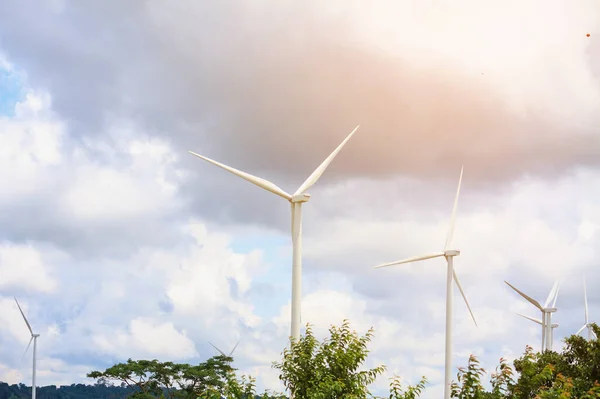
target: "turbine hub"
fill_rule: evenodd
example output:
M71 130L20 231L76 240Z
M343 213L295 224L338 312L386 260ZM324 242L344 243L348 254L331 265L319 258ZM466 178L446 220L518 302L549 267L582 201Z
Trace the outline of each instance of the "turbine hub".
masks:
M557 308L547 308L546 307L545 312L549 313L553 313L557 311Z
M310 194L306 193L302 193L304 194L297 194L292 196L291 202L294 203L301 203L308 202L310 198Z
M447 257L456 256L460 255L460 251L458 250L447 250L444 252L444 256Z

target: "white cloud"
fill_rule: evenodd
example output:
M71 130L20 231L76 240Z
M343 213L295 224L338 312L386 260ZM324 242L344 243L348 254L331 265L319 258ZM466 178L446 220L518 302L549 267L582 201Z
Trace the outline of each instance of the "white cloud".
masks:
M54 266L45 262L40 252L30 244L26 245L5 244L0 246L0 288L17 287L28 290L38 291L48 293L54 292L59 284L52 275Z
M147 356L154 357L158 357L162 359L187 359L198 356L193 342L187 335L185 331L178 331L171 322L162 323L158 323L152 320L148 320L140 318L136 318L130 322L128 331L124 331L120 330L112 332L109 336L102 335L94 336L93 341L100 351L115 356L120 356L124 353L133 353L135 357Z

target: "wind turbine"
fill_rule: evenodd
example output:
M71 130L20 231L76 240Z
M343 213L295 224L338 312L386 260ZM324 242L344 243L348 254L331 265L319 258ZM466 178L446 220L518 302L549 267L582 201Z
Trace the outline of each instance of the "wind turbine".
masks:
M34 334L29 322L28 321L15 296L14 297L20 312L31 334L31 338L23 356L26 354L33 340L33 360L32 383L32 399L36 399L36 362L37 342L37 338L41 335L37 334Z
M516 314L536 323L542 326L542 329L544 326L544 322L543 324L542 320L533 318L529 316L524 315L519 313ZM559 326L558 324L554 323L553 323L549 326L551 327L550 334L550 342L553 342L553 330Z
M542 346L541 351L548 350L552 350L552 313L556 312L557 310L555 306L559 290L559 281L555 282L548 296L544 306L509 283L506 280L505 283L525 299L541 311L542 315ZM551 301L552 301L552 305L549 307Z
M447 264L446 305L446 314L445 371L444 399L450 399L451 390L452 356L452 332L453 310L453 281L455 282L464 300L474 322L477 325L475 318L453 266L453 258L461 253L459 250L450 249L455 225L457 207L460 191L463 173L462 167L450 221L450 225L443 251L431 254L409 258L398 261L375 266L375 268L381 268L424 260L439 257L445 257Z
M594 332L591 327L591 323L589 323L588 316L588 308L587 297L586 286L585 277L584 280L584 291L585 319L585 323L575 335L579 335L586 327L588 330L588 340L592 340L592 336L597 338Z
M232 357L232 356L240 341L239 339L238 341L228 355L226 354L209 341L209 344L225 357L233 358Z
M291 328L291 336L292 340L298 340L300 335L301 313L302 241L302 204L309 201L311 195L305 192L316 183L329 165L357 130L360 126L357 126L346 138L317 168L297 190L293 194L289 194L273 183L264 179L236 169L191 151L190 153L239 177L287 200L291 203L291 226L293 249L292 272Z

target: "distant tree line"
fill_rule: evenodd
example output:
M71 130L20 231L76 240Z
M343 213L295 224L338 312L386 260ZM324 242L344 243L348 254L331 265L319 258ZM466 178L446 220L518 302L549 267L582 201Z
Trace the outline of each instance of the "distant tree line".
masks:
M255 387L255 379L244 375L239 378L231 364L233 358L225 356L215 356L197 365L182 364L155 360L132 360L112 366L103 371L93 371L87 376L96 380L96 385L77 384L60 387L51 386L38 388L38 399L86 398L187 399L281 399L286 395L266 391L258 396ZM489 375L491 389L484 388L482 381L487 374L475 356L470 356L466 367L459 368L456 380L452 386L452 397L459 399L600 399L600 339L589 340L575 335L565 339L565 349L561 352L546 351L538 354L528 346L523 355L511 365L502 358L495 371ZM383 365L365 371L362 367L369 353L367 347L373 336L372 328L363 336L351 329L347 320L342 325L329 328L330 336L321 342L314 336L311 326L307 325L306 333L299 341L283 351L283 359L272 366L280 372L280 379L295 399L385 399L371 395L369 387L387 368ZM427 382L425 376L415 385L402 386L399 376L390 379L388 399L417 399L426 388ZM31 388L22 384L11 385L0 383L0 399L31 398ZM596 337L600 337L600 329L595 323L591 325Z
M134 393L132 389L115 386L109 386L101 384L90 385L82 384L73 384L68 386L63 386L57 387L53 385L41 387L37 387L36 396L39 399L124 399L129 397ZM17 384L11 385L0 382L0 399L10 399L31 398L31 387L23 384Z

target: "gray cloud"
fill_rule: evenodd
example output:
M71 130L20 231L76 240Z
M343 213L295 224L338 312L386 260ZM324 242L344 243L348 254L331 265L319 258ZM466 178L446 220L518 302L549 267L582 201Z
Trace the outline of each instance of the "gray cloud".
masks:
M122 118L134 120L147 134L166 136L181 154L184 166L195 173L183 192L195 212L212 220L280 224L287 220L287 205L275 206L276 200L184 153L190 149L272 180L292 191L358 123L363 127L336 160L320 185L351 177L378 177L407 174L430 179L455 179L460 164L466 165L472 184L482 188L523 175L556 176L578 166L596 166L600 153L600 139L593 126L560 126L539 111L516 112L483 74L475 74L433 60L426 68L407 57L394 56L368 41L349 12L328 12L312 1L295 8L290 2L244 5L228 1L168 4L149 1L79 3L65 0L63 9L22 1L0 17L0 43L11 59L27 70L32 84L51 90L57 111L69 120L73 137L102 132L106 125ZM597 51L591 46L588 52L590 68ZM261 212L268 205L274 212Z

